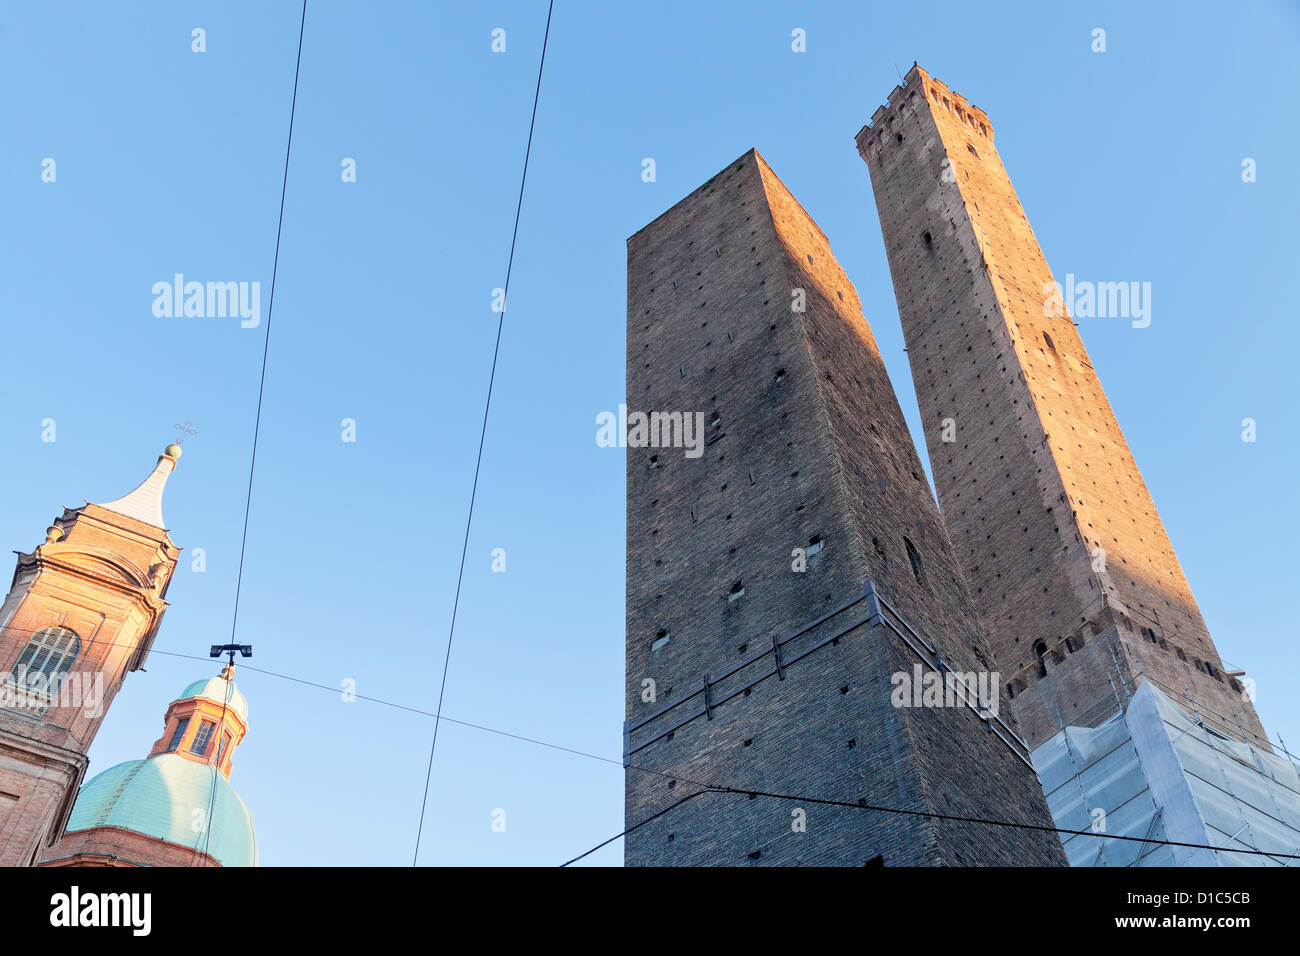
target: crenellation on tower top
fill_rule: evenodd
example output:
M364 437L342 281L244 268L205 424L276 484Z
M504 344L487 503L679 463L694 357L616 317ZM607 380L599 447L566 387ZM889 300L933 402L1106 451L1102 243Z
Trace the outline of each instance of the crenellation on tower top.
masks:
M971 135L993 140L993 127L986 113L914 63L904 79L904 84L895 87L884 104L878 107L856 136L856 142L860 153L865 161L885 147L890 134L901 144L901 126L924 104L939 105L956 116Z

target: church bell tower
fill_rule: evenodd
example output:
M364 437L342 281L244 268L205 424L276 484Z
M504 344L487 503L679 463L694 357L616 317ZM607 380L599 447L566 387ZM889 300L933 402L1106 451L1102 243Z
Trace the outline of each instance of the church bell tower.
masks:
M165 528L160 505L164 488L182 453L178 445L168 445L148 477L130 493L113 501L64 510L31 553L19 553L12 585L0 608L0 866L30 866L61 836L87 765L87 752L127 673L143 667L167 606L165 595L180 553Z

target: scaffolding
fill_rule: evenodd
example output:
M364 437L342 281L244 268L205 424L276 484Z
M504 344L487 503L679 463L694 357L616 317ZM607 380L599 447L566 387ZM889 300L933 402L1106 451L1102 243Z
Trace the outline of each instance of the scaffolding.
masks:
M1230 866L1289 865L1292 861L1281 856L1300 854L1300 771L1284 747L1275 753L1225 735L1216 726L1239 732L1239 726L1200 706L1190 697L1145 675L1131 687L1121 684L1113 693L1030 754L1057 827L1083 834L1060 834L1066 854L1072 866ZM1149 841L1169 841L1214 847L1202 849ZM1262 851L1279 857L1232 852L1236 850Z

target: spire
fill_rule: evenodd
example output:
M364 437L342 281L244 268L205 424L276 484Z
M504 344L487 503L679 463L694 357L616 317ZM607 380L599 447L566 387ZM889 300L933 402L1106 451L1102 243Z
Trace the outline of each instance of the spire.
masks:
M154 526L165 529L161 508L162 496L168 475L174 470L181 456L181 447L172 443L164 450L151 474L138 486L126 495L113 501L100 504L100 507Z

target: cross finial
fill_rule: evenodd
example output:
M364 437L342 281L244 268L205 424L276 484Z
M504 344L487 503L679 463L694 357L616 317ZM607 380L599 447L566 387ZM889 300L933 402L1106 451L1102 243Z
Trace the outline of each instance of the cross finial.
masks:
M192 427L192 422L188 420L182 424L173 424L173 428L177 430L177 438L175 444L182 445L184 440L184 435L194 436L198 434L197 430Z

